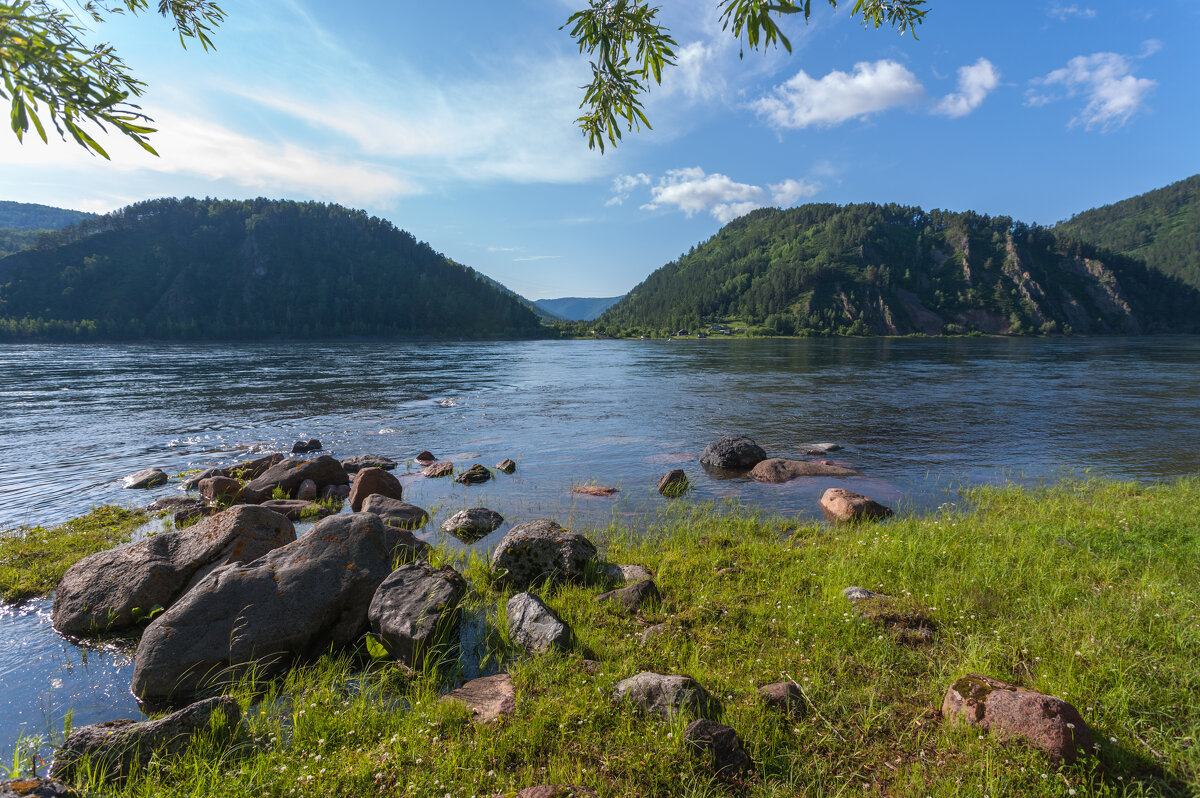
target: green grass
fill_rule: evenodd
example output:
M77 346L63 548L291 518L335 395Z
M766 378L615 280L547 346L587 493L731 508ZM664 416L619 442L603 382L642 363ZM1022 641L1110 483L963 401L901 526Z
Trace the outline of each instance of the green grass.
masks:
M934 513L852 528L793 523L730 506L714 507L678 501L637 528L591 532L609 561L645 564L655 571L664 601L636 618L594 601L601 586L570 586L541 595L575 630L581 648L569 655L518 657L509 651L502 625L507 594L496 593L481 556L437 551L438 562L457 561L472 586L464 611L484 628L491 657L503 661L517 684L517 715L488 727L472 724L462 709L435 701L455 675L455 657L433 655L416 676L353 652L324 657L272 682L231 745L202 738L187 756L157 763L116 792L132 796L491 796L542 783L584 783L605 796L1109 796L1200 795L1200 521L1200 478L1164 485L1088 482L1037 489L984 488L967 491ZM942 723L938 711L947 686L969 671L982 673L1064 698L1081 710L1099 745L1094 756L1062 769L1019 742L1006 743ZM723 703L722 720L736 729L757 767L744 783L721 781L682 745L683 718L667 723L609 701L615 682L643 670L692 675ZM900 613L935 624L934 642L922 644L855 614L839 593L851 584L896 596ZM758 686L789 677L802 686L812 708L802 721L777 715L758 703ZM583 668L582 650L592 650L601 665L594 675ZM642 645L641 631L662 622L668 631ZM237 691L248 708L253 692L248 685Z
M53 590L64 574L75 562L90 554L128 542L133 532L149 519L145 512L108 505L94 509L85 515L55 527L24 527L0 532L0 600L10 602L46 594Z

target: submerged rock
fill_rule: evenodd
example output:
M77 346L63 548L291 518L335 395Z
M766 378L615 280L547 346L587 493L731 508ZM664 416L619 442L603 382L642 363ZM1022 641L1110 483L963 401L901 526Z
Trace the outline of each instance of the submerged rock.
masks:
M351 485L349 500L352 512L359 512L365 500L370 496L379 495L396 500L402 500L402 486L397 478L385 470L378 468L364 468L357 472Z
M510 642L530 653L542 653L552 651L565 652L569 650L573 639L573 633L569 625L562 621L556 613L532 593L524 592L511 597L506 606Z
M183 753L190 745L192 735L210 730L215 721L230 734L240 721L241 715L237 700L228 695L203 700L160 719L139 722L129 719L116 720L77 728L70 733L56 754L50 772L51 777L71 781L77 776L76 767L80 760L87 758L89 768L105 768L107 780L122 780L132 772L144 769L154 755L173 756Z
M156 704L193 695L201 686L224 683L236 678L255 662L264 675L277 671L292 659L319 655L354 643L368 630L368 608L376 589L392 571L394 557L411 557L416 552L404 543L412 534L387 526L371 512L332 516L317 523L308 534L249 563L228 565L212 572L146 628L136 652L132 686L135 696Z
M420 463L433 463L436 459L434 454L427 450L424 450L417 454L414 459Z
M744 436L725 436L708 445L700 456L700 461L703 466L722 470L745 471L752 468L767 457L765 451L752 440Z
M128 489L147 489L166 484L169 480L168 476L162 469L156 468L151 468L139 471L129 475L124 478L124 487Z
M682 495L689 488L689 481L685 472L681 469L674 469L661 477L658 481L656 488L660 494L669 497L676 497Z
M449 461L439 461L431 464L422 469L420 474L427 478L437 478L452 475L454 468L453 463Z
M748 476L760 482L773 483L783 483L802 477L838 477L861 476L860 472L854 470L826 464L781 458L772 458L760 462L749 472Z
M142 540L87 556L68 569L56 589L52 612L53 625L60 633L69 635L92 634L128 628L142 621L155 608L169 608L178 598L220 566L251 561L296 539L293 525L280 514L259 507L242 505L230 508L187 529L160 533Z
M1057 760L1071 763L1081 754L1090 753L1092 739L1090 730L1074 706L1060 699L999 681L979 674L969 674L956 681L947 691L942 706L943 717L949 722L964 723L995 735L998 739L1023 738L1031 745Z
M291 450L293 454L301 454L315 452L323 450L323 446L320 440L314 438L307 441L298 441L293 445Z
M820 500L822 511L829 520L837 522L848 522L883 519L893 515L893 510L865 496L840 488L832 488L825 491Z
M496 465L496 469L506 474L511 474L515 472L516 468L516 463L511 459L505 458Z
M524 589L544 580L555 581L582 582L585 578L587 563L595 559L598 550L584 535L568 531L550 519L536 519L515 526L507 533L494 550L491 567L501 585Z
M461 575L452 568L435 569L428 562L415 562L395 570L380 584L370 603L368 617L371 629L395 659L411 667L419 669L422 657L427 650L452 632L458 622L458 604L467 590L467 584Z
M454 478L454 482L466 485L481 484L489 481L492 477L491 472L481 464L475 463L467 469L459 474Z
M610 497L616 495L620 490L616 488L601 486L584 485L582 486L574 486L570 489L572 493L597 497Z
M821 456L833 452L842 450L842 446L835 443L817 443L813 444L809 444L803 453L807 456Z

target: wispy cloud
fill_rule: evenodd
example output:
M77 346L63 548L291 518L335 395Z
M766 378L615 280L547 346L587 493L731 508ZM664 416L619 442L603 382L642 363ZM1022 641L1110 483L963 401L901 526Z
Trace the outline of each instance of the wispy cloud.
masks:
M856 118L864 117L891 108L913 104L923 97L924 89L913 73L896 61L858 62L851 73L835 70L821 78L813 78L803 70L765 96L752 103L752 107L772 126L781 129L798 129L813 126L831 126Z
M655 183L650 192L650 201L640 206L644 210L656 210L662 207L671 207L684 212L689 218L697 213L708 213L719 222L724 223L755 209L769 205L790 206L800 199L811 197L819 191L821 185L804 180L789 179L764 187L735 181L722 173L707 174L701 167L690 167L669 171Z
M513 262L541 261L540 260L558 259L562 257L561 255L534 255L532 256L526 256L513 258Z
M993 64L985 58L980 58L975 64L962 67L958 70L958 91L947 95L934 107L933 112L955 118L970 114L982 104L987 95L999 85L1000 74Z
M1033 87L1026 94L1026 105L1043 106L1065 98L1085 97L1088 103L1070 120L1070 127L1081 126L1088 130L1097 129L1107 132L1125 125L1135 114L1144 109L1147 98L1157 85L1157 81L1133 76L1135 58L1111 52L1101 52L1086 56L1078 56L1070 60L1066 67L1052 71L1043 77L1032 80ZM1146 42L1142 58L1150 56L1162 46L1158 41Z
M632 191L641 186L651 184L651 178L643 173L636 174L620 174L612 181L612 197L606 202L606 206L620 205L631 195Z
M1046 15L1064 22L1071 18L1093 19L1097 15L1094 9L1083 7L1073 4L1068 6L1061 3L1055 3L1047 9Z

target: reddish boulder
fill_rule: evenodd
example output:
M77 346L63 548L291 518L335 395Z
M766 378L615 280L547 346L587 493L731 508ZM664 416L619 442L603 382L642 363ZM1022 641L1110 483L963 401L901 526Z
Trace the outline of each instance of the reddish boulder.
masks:
M439 699L444 702L456 701L466 705L476 722L487 723L504 716L514 714L516 709L514 684L509 674L499 674L469 681Z
M1055 759L1068 763L1074 761L1080 752L1089 753L1092 742L1090 730L1074 706L1058 698L1022 688L977 674L970 674L957 680L946 693L942 707L943 717L950 722L965 723L995 735L1000 739L1023 738L1031 745Z
M820 505L827 519L837 522L850 522L864 520L875 520L893 516L893 510L864 496L841 488L832 488L825 491L820 500Z
M769 684L759 688L759 696L765 706L793 716L799 718L805 716L807 710L807 706L800 688L792 681L782 681Z
M618 493L620 489L609 487L584 485L586 486L576 486L572 487L571 492L583 495L599 497L611 497Z
M359 512L366 498L373 495L380 495L397 500L402 500L402 486L398 479L387 471L379 468L365 468L357 471L350 491L349 500L352 512Z

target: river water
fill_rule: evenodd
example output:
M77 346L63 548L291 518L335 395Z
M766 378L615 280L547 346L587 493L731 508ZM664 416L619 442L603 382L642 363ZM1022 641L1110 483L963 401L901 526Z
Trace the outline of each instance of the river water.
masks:
M544 516L578 528L632 519L664 501L652 490L658 475L684 467L700 500L733 499L791 516L816 517L819 493L839 483L904 510L920 511L945 501L956 484L1036 481L1089 474L1152 481L1200 471L1200 337L1106 339L818 339L441 343L370 342L173 345L0 345L0 529L61 522L102 503L139 504L179 492L177 483L149 492L124 490L123 476L153 465L172 473L230 462L316 436L335 457L374 452L405 462L423 448L464 465L516 459L517 471L478 488L405 476L406 499L433 511L420 536L439 541L438 523L457 510L482 504L500 512L509 522L475 546L488 550L513 523ZM126 648L81 648L57 636L48 624L48 600L0 608L0 762L9 762L18 736L60 733L66 712L76 725L138 714L128 687L131 665ZM833 461L862 470L864 477L768 485L705 474L696 456L713 438L733 433L750 435L773 456L800 456L811 442L843 444ZM613 499L579 497L569 490L580 483L620 488Z

